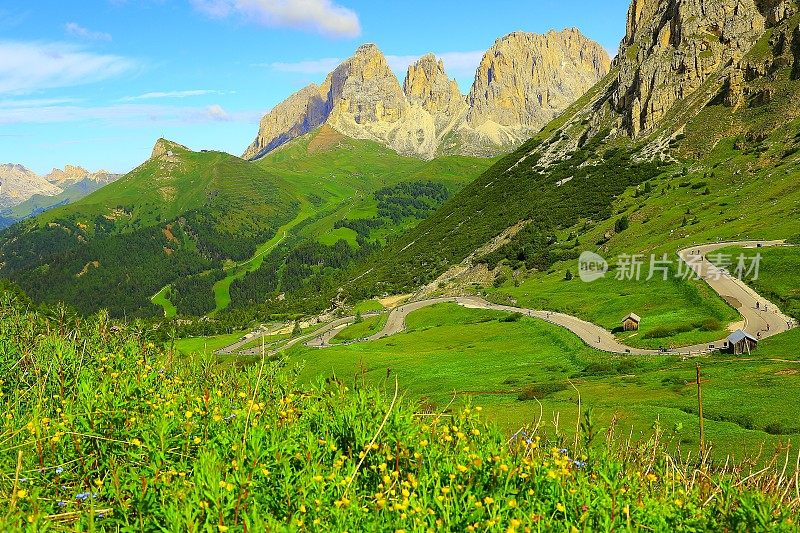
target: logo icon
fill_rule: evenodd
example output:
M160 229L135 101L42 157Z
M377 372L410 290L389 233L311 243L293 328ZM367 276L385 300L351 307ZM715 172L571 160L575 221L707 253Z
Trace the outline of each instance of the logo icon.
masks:
M597 280L603 278L609 269L609 265L605 259L594 252L586 251L579 256L579 273L580 279L584 282L589 283Z

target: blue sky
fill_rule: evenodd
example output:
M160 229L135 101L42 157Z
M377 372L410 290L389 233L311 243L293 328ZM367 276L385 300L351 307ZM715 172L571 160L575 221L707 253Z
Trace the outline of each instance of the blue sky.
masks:
M196 149L213 148L240 155L255 136L260 115L306 84L323 80L327 72L364 42L377 43L402 81L407 63L431 50L444 58L447 71L467 93L480 57L495 39L516 30L538 32L575 26L614 53L624 33L628 0L460 0L372 0L0 0L0 162L22 163L40 174L69 163L125 173L148 157L154 141L161 135Z

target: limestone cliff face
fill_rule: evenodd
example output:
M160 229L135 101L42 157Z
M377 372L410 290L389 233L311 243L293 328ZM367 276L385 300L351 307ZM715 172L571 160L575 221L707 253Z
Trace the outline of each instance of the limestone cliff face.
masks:
M20 164L0 164L0 208L6 208L18 205L35 195L52 196L62 193L62 189L50 183L40 176Z
M736 70L744 56L768 28L781 22L798 11L796 3L788 0L633 0L628 13L626 35L622 42L616 64L620 69L611 101L614 108L623 115L623 125L631 136L636 137L652 130L677 102L693 94L713 75L720 73L724 69ZM742 73L730 72L731 93L728 97L729 104L736 104Z
M292 139L300 136L312 130L325 122L330 111L327 100L327 95L316 85L312 84L297 92L281 103L261 119L258 136L245 153L243 157L247 159L252 159L260 157Z
M468 109L466 101L460 90L456 81L448 78L443 61L432 54L427 54L409 67L403 88L404 93L412 106L417 106L432 116L435 124L438 138L451 127L453 123L459 120Z
M579 98L609 72L610 60L604 48L583 36L577 29L568 29L562 32L551 31L544 35L516 32L498 40L485 55L478 69L474 84L468 98L470 107L466 122L468 126L491 138L497 144L516 144L525 141Z
M383 143L402 153L413 151L413 147L408 145L409 141L405 127L411 120L409 115L410 106L395 75L391 70L384 56L375 44L368 44L360 47L352 58L342 64L329 75L322 87L327 91L331 112L326 123L341 133L353 138L373 140Z
M410 66L402 87L378 48L371 44L360 47L353 56L334 70L321 86L310 85L280 104L262 119L257 138L244 154L244 158L255 159L263 156L287 142L324 124L349 137L377 141L401 154L430 158L442 153L463 153L475 155L492 155L517 146L578 98L609 71L610 61L604 49L574 29L542 35L515 33L497 41L484 59L468 98L462 95L455 81L448 78L443 62L430 53Z
M408 109L408 105L398 81L378 47L373 44L368 44L360 47L352 58L341 65L329 75L322 87L328 95L328 100L332 107L330 120L334 122L339 121L364 125L381 122L391 124L403 119Z

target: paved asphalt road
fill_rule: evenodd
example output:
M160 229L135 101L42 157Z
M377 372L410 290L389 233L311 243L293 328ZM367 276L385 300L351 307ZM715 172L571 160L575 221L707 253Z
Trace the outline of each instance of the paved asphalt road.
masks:
M708 244L685 249L678 252L682 260L718 294L737 308L743 318L747 332L762 339L787 331L793 326L792 319L782 314L776 305L758 294L744 283L724 270L713 265L704 257L712 252L725 247L734 245L754 248L759 245L766 247L782 245L784 241L746 241L740 242ZM467 308L485 309L518 313L543 320L570 330L578 336L588 345L602 351L620 354L645 355L658 354L658 351L629 347L619 342L612 333L597 325L566 314L494 304L479 297L443 297L423 300L406 304L392 310L382 331L370 337L355 342L370 341L392 336L405 330L405 318L410 313L428 306L448 302L456 303ZM346 317L332 322L312 333L297 338L271 353L282 351L301 341L312 347L325 348L330 346L329 342L336 334L354 321L354 317ZM669 353L685 355L696 355L724 346L725 338L713 343L670 349ZM258 354L261 350L255 349L241 353Z

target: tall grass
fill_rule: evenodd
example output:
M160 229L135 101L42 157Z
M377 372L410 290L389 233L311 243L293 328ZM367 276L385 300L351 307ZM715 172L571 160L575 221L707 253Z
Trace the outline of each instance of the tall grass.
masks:
M752 472L748 465L714 465L707 460L669 455L659 430L648 441L632 442L610 430L599 433L588 412L581 417L579 437L566 443L557 426L546 435L537 424L508 437L483 422L478 408L424 414L397 394L397 383L388 381L383 388L348 390L338 379L301 389L294 381L295 371L277 360L248 366L220 365L212 358L185 358L149 342L146 330L112 324L103 314L78 322L64 312L43 313L29 309L19 297L0 295L0 356L3 411L0 423L0 530L230 531L425 531L435 529L463 531L760 530L793 530L800 497L790 449L764 469Z

